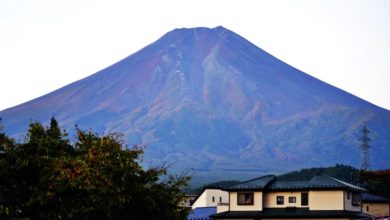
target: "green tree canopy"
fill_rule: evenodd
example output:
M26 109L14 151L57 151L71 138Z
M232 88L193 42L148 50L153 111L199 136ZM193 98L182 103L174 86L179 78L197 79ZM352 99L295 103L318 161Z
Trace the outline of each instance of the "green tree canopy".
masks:
M73 145L66 137L66 133L61 130L56 120L52 118L50 125L46 127L39 123L30 124L25 141L21 143L17 143L0 130L0 218L51 219L187 219L188 210L180 205L184 195L181 189L187 184L189 178L185 176L168 176L166 167L157 167L145 169L140 165L143 149L136 147L129 149L122 143L120 134L112 134L101 137L90 131L84 131L77 129L77 140Z
M371 192L388 197L390 198L390 169L385 169L387 170L364 171L364 170L360 171L360 180L364 187L368 189Z

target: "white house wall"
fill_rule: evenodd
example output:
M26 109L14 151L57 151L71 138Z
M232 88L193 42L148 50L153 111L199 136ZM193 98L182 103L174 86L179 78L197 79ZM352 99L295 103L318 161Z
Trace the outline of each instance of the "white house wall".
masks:
M220 202L221 200L221 203L228 203L228 192L220 190L221 189L207 189L203 191L203 192L194 203L193 202L192 209L194 209L200 207L216 207ZM213 202L213 198L214 196L214 200Z

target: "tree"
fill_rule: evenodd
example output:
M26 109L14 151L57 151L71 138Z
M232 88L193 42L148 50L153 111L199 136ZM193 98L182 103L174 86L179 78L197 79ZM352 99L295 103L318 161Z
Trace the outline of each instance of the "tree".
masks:
M367 171L361 170L359 174L360 181L363 186L371 192L375 193L376 194L385 196L390 197L390 169L386 169L388 170L383 170Z
M9 142L8 147L2 147L2 154L0 166L1 178L0 193L2 197L0 213L1 218L52 219L187 219L188 209L179 205L184 196L182 189L187 183L190 177L184 176L167 176L167 170L164 166L145 169L140 165L143 149L138 147L128 148L121 142L121 135L113 134L100 137L91 131L83 131L77 128L77 141L71 145L65 134L59 127L57 122L53 117L48 128L38 123L30 124L26 140L22 143L15 143L4 134L4 143Z

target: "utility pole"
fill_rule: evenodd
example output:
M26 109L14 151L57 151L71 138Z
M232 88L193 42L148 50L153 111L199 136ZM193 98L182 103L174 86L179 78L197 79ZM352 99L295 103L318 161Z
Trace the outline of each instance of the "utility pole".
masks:
M371 140L368 135L370 132L366 125L364 125L364 127L360 130L361 136L359 140L361 141L360 147L361 155L361 165L360 170L367 171L370 169L369 151L369 147L370 149L369 143Z

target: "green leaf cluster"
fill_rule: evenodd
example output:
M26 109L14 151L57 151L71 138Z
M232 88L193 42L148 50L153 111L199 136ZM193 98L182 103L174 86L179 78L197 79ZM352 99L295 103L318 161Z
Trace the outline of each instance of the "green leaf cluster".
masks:
M65 131L61 130L56 120L52 118L49 126L44 126L39 123L31 123L23 143L17 143L6 135L0 127L0 219L186 219L189 210L180 205L184 195L182 188L188 184L189 176L168 176L166 166L144 169L140 164L144 149L137 147L129 149L121 142L121 135L115 134L99 136L90 131L83 131L77 128L77 138L74 144L70 142Z

